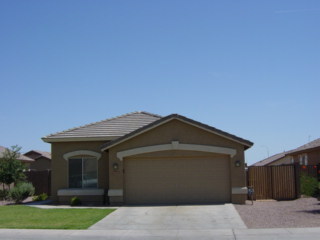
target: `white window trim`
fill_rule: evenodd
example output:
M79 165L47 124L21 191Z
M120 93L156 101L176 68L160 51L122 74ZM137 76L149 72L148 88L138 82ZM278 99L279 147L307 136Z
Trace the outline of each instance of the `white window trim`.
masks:
M67 162L68 160L68 159L72 157L78 156L82 155L81 156L85 155L86 156L92 156L97 158L98 161L101 157L101 153L96 152L87 150L76 150L78 151L69 152L63 155L63 157Z
M117 157L121 162L125 156L126 157L139 154L149 153L159 151L177 150L198 151L203 152L207 152L231 155L229 156L233 157L235 156L237 152L236 150L237 149L214 146L205 145L187 144L182 144L177 141L172 141L171 143L167 144L158 145L154 145L150 146L137 148L121 151L117 153Z
M57 195L60 196L93 196L100 195L100 196L104 195L104 189L76 189L70 188L68 189L60 189L57 191Z
M304 157L304 165L308 165L308 156L305 152Z
M307 153L302 153L304 154L300 154L299 157L299 164L302 165L308 165L308 157Z

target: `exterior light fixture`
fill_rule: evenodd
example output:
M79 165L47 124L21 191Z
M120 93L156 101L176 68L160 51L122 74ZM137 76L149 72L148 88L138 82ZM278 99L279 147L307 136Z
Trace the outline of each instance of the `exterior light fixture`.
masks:
M241 162L238 160L236 161L235 162L235 167L240 167L241 166Z
M112 166L114 171L116 171L120 168L119 167L118 163L113 163L113 165Z

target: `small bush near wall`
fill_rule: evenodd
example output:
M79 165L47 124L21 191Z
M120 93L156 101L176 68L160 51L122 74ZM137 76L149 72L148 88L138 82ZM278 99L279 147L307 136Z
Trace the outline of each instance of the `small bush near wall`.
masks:
M30 183L19 183L18 185L13 188L9 191L9 195L10 199L14 200L16 203L20 203L28 197L33 195L35 190L32 184Z
M39 195L33 197L33 201L43 201L47 199L48 199L48 195L45 193L43 193Z
M71 198L70 205L73 206L77 206L81 205L81 201L78 197L74 196L76 197Z
M301 193L302 195L311 196L317 196L319 192L318 186L318 182L316 178L304 175L303 174L300 178L301 189Z

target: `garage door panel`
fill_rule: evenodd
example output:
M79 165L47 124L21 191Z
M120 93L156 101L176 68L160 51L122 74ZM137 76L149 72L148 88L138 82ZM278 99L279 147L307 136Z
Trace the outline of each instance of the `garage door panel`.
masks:
M194 158L179 158L174 158L138 159L125 159L125 200L127 204L175 204L198 203L209 203L230 202L229 161L227 157L213 158L206 158L202 157Z

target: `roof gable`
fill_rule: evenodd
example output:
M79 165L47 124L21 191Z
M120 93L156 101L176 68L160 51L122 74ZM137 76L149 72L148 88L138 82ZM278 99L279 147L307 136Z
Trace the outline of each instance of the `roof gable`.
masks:
M51 160L51 153L43 151L37 150L31 150L23 154L26 156L35 160L42 157L47 158L49 160Z
M146 112L134 112L97 122L74 128L46 136L47 137L41 138L46 142L71 141L86 140L111 140L125 135L140 128L153 122L161 118L161 116L153 114Z
M244 139L228 133L213 127L199 122L183 116L181 115L175 114L171 114L149 124L123 136L107 143L102 146L103 151L108 149L119 144L135 137L141 134L173 120L178 120L184 122L188 124L204 130L215 134L241 144L245 146L245 149L247 149L253 145L253 143L249 141Z

